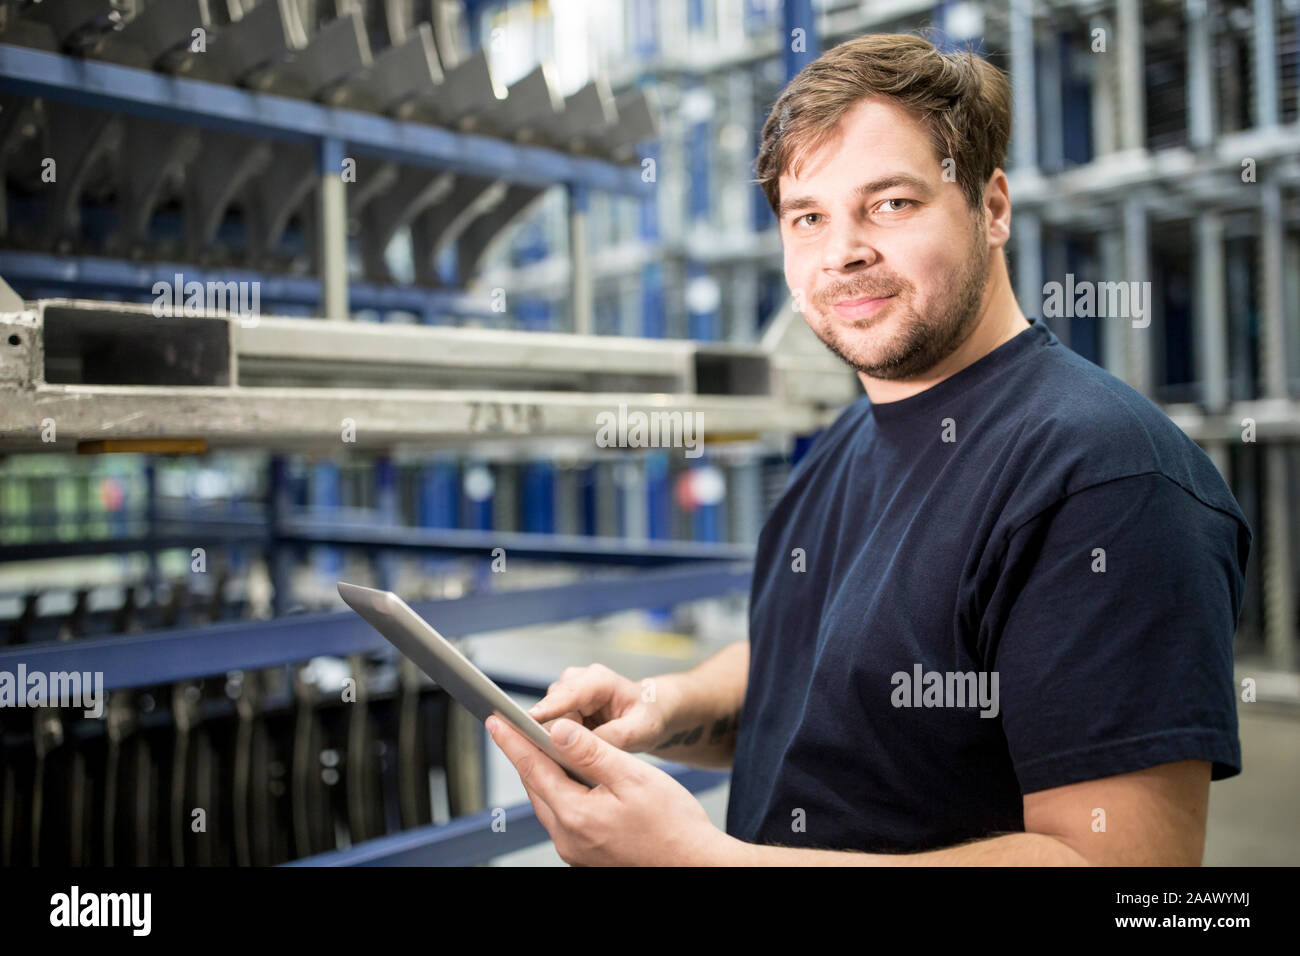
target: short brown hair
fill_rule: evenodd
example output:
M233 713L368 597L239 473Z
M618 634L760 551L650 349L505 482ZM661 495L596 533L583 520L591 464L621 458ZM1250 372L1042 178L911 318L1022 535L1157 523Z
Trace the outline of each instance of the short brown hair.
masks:
M927 130L937 159L953 158L956 178L971 209L981 208L984 188L994 171L1005 164L1011 125L1011 95L1008 80L1002 71L976 54L965 51L943 53L922 36L910 34L869 34L838 44L802 69L779 95L764 125L756 165L757 178L775 214L779 206L779 177L808 150L818 148L831 138L842 117L865 97L887 98L915 115Z

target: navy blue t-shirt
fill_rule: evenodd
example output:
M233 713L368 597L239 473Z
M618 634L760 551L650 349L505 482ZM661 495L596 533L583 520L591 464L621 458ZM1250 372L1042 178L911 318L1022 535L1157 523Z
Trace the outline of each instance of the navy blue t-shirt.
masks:
M847 407L800 461L759 537L750 605L750 664L732 775L726 832L749 843L884 852L933 850L1000 832L1023 831L1023 794L1180 760L1211 760L1213 780L1235 775L1241 768L1233 676L1233 643L1252 531L1213 462L1158 407L1122 381L1065 347L1038 318L1030 327L958 373L909 398L873 406L865 395Z

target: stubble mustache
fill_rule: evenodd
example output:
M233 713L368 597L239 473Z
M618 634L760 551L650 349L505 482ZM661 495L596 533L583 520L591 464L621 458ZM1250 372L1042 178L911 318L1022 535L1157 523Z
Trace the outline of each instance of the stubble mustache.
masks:
M825 288L814 295L812 301L822 314L828 314L836 303L867 298L885 298L898 295L906 290L900 283L890 286L873 283L868 284L860 283L851 283L839 284Z

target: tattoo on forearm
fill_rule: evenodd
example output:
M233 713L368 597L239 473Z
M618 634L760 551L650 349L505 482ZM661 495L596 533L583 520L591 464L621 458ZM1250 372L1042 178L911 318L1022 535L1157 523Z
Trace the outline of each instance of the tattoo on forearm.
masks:
M733 714L723 716L708 726L707 742L710 746L719 744L734 736L738 729L741 711L737 709ZM689 730L678 732L671 737L657 745L652 749L663 750L679 746L686 747L697 745L705 736L706 725L702 724Z

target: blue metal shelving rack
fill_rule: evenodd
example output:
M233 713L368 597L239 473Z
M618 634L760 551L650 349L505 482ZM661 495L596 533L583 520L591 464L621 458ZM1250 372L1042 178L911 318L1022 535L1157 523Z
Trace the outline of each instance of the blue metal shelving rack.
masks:
M563 185L576 215L583 215L589 189L648 197L653 187L629 166L373 114L0 43L0 91L226 132L310 145L318 158L323 222L345 222L342 191L331 188L345 156L365 156L536 186ZM351 613L340 612L1 648L0 668L102 671L107 690L160 684L229 671L273 667L322 655L362 654L387 648L382 639ZM418 604L416 610L438 620L443 632L454 635L578 618L647 605L661 606L747 589L749 576L744 549L657 541L641 546L520 533L512 543L525 556L614 565L669 566L630 577L586 579L579 584ZM133 550L157 551L202 537L218 543L264 545L270 554L277 615L288 610L289 549L309 543L440 553L481 553L502 543L502 535L452 529L365 526L292 517L285 458L276 454L271 457L267 513L219 522L177 522L161 518L150 495L148 533L140 538L3 546L0 560ZM432 322L441 314L474 314L476 306L458 291L347 282L345 235L322 233L321 276L264 275L250 270L221 270L221 278L261 282L266 301L302 306L319 305L327 317L346 318L352 307L413 310ZM487 834L490 821L482 814L395 835L297 864L466 863L478 861L546 839L527 805L512 808L509 841ZM2 251L0 273L43 294L128 295L158 276L182 270L192 279L209 273L201 268L39 252ZM726 776L669 765L668 770L692 790L713 786ZM545 692L520 678L498 674L502 687L523 693Z
M316 152L322 186L340 183L344 157L366 156L532 186L565 185L576 214L581 215L588 189L646 197L654 187L642 181L639 168L421 123L396 120L386 116L0 43L0 91L174 122L224 132L310 145ZM112 260L65 261L39 255L23 257L10 255L3 264L10 277L57 284L112 287L139 274L139 266ZM341 229L322 229L322 270L319 299L327 316L344 319L349 313L349 286L346 273L346 236ZM443 305L448 293L430 289L382 289L363 285L355 290L366 307L406 305L428 312L430 300ZM343 191L322 187L322 222L346 223ZM271 293L283 293L289 302L307 297L301 281L267 275ZM167 265L149 266L151 275L169 274Z

